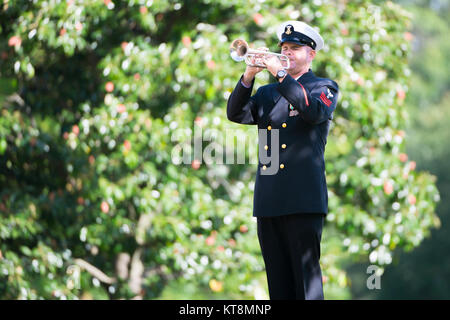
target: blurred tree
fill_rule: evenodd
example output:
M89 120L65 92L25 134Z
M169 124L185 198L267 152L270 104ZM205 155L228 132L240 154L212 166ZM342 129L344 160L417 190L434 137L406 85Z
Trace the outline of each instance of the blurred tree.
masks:
M450 3L446 0L396 0L394 2L412 9L416 8L425 9L430 9L436 14L442 18L447 18L450 10ZM424 25L423 27L428 28ZM424 14L429 14L428 12Z
M436 211L442 223L441 228L432 231L430 238L425 240L419 247L409 252L399 252L393 264L388 267L382 279L382 290L369 293L367 290L358 290L365 280L359 276L365 265L354 265L350 267L350 277L356 288L352 290L354 298L409 299L450 299L450 258L446 256L450 249L450 243L447 236L450 230L450 192L449 165L450 152L446 143L450 140L450 129L448 125L450 117L450 77L445 66L450 59L450 46L447 40L450 29L450 8L447 1L445 6L431 5L424 1L402 0L401 3L409 4L407 9L414 14L411 35L413 39L413 48L410 61L411 71L411 80L410 93L404 101L411 115L406 132L408 138L406 143L408 156L416 162L418 170L426 170L437 176L437 186L442 197Z
M0 67L2 80L0 134L0 297L4 299L159 298L165 288L178 281L192 292L192 284L213 293L212 297L264 298L263 266L251 213L255 166L248 163L255 159L256 128L245 129L224 120L226 100L245 67L229 59L228 48L231 39L243 37L256 46L265 45L276 50L275 27L285 19L299 19L318 27L327 43L314 62L314 72L338 81L342 93L326 154L330 209L324 234L322 262L326 297L346 297L347 278L339 259L352 255L382 266L391 264L394 249L416 247L439 221L433 211L439 198L432 175L415 171L405 153L404 130L407 113L402 107L407 90L409 38L405 31L409 23L409 15L391 2L375 5L365 0L303 3L300 7L297 1L166 1L9 1L3 3L0 13ZM223 155L245 155L245 165L224 164ZM259 75L258 86L268 81L268 73ZM232 134L238 150L224 141ZM209 154L216 161L206 161Z

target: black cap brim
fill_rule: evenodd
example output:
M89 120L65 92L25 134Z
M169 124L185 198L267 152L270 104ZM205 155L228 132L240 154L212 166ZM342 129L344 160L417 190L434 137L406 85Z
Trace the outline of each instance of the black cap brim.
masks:
M316 46L316 44L312 39L305 35L301 33L297 32L293 32L293 33L289 35L284 34L282 35L282 39L278 44L280 47L283 43L288 42L297 44L303 46L308 46L315 50Z

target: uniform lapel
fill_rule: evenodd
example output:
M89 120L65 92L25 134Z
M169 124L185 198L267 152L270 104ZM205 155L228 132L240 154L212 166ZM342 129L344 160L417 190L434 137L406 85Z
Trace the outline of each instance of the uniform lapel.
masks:
M289 111L289 103L279 92L276 88L276 84L271 86L271 93L273 102L273 106L269 113L269 118L273 121L281 123L287 119ZM300 83L308 82L309 78L314 75L310 68L309 71L302 75L298 80Z
M276 86L273 86L271 92L272 90L273 107L270 112L269 114L269 118L276 122L280 122L280 123L287 117L288 109L289 102L276 90Z
M275 85L271 88L271 92L273 101L273 106L275 106L281 97L281 95L278 91L277 89L276 91L276 87Z

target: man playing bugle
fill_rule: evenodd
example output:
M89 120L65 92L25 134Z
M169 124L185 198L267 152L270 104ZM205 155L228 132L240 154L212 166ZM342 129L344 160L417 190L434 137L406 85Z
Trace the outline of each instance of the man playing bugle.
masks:
M319 262L321 235L325 217L328 211L328 199L325 172L324 152L330 125L337 102L339 90L336 81L315 76L311 69L311 64L317 52L323 48L325 42L317 31L305 23L297 21L288 21L280 25L277 31L281 53L289 59L289 68L285 67L278 56L271 54L253 56L252 61L260 61L262 66L247 65L246 69L229 98L227 108L227 116L229 120L242 124L253 124L259 127L259 161L255 183L253 213L257 220L258 236L266 269L270 299L323 299L322 273ZM255 80L255 75L266 68L278 81L261 87L251 96Z

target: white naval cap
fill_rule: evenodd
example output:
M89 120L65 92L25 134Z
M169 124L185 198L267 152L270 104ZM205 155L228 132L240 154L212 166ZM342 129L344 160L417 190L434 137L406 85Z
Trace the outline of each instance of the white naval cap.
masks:
M277 36L280 41L280 45L285 42L291 42L296 43L302 45L306 45L317 51L322 49L324 45L323 39L317 31L306 23L299 21L288 21L281 24L277 29Z

